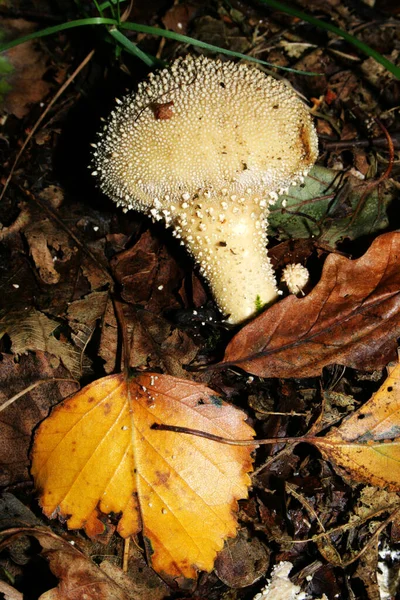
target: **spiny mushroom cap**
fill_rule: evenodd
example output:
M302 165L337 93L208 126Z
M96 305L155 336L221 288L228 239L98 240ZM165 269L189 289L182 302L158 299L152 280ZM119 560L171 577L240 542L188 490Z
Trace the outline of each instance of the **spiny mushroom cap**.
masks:
M252 316L263 306L276 298L277 292L275 277L266 252L266 228L269 202L273 202L284 189L302 179L317 157L317 136L306 108L290 88L257 70L244 65L188 56L175 62L170 69L159 72L140 85L137 94L128 96L118 103L101 133L93 157L94 175L98 177L102 189L125 210L133 208L151 215L154 220L164 219L199 264L201 272L208 281L218 305L224 314L230 314L230 323L238 323Z
M307 284L309 280L309 274L308 269L299 263L292 263L287 265L284 269L282 274L281 281L286 283L289 292L295 295L299 294L304 289Z
M174 62L171 68L150 75L148 79L140 84L136 94L126 96L115 108L99 137L93 157L92 166L102 189L119 205L151 214L155 219L163 218L169 224L174 222L174 213L187 203L200 197L209 202L222 196L237 198L250 197L265 205L265 198L274 201L279 193L301 180L317 158L317 137L307 109L292 90L282 83L264 75L260 70L245 65L199 57L188 56Z

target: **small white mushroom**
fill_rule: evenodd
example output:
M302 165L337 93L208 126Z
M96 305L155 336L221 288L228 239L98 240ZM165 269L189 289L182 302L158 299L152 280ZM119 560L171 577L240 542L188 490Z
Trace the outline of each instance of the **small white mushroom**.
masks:
M275 277L266 251L268 207L291 185L301 182L317 158L317 136L307 109L291 89L253 67L201 57L188 56L174 62L171 68L160 71L141 83L136 94L127 96L116 106L98 137L91 166L103 191L125 210L134 208L152 217L154 221L164 220L199 265L199 270L208 282L220 309L231 323L238 323L254 315L260 308L277 298Z
M308 269L299 263L293 263L287 265L283 270L281 281L286 283L288 289L290 293L296 295L302 292L302 291L307 284L309 280L309 274Z

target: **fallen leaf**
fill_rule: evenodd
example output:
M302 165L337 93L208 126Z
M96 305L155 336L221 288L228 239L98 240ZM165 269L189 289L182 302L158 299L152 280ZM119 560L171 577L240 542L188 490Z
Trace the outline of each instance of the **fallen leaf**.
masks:
M92 292L82 299L74 301L69 305L66 316L72 331L71 337L76 347L80 349L82 353L82 369L88 361L85 352L87 346L95 330L97 321L101 320L103 321L110 295L108 291Z
M56 223L46 218L32 223L25 228L24 233L28 243L31 255L38 270L41 280L48 285L55 284L59 281L60 275L55 267L55 256L59 262L68 262L76 249L70 248L70 239L69 235L58 227Z
M397 345L396 340L400 335L400 234L395 232L379 236L361 258L353 261L338 255L329 255L325 263L321 280L306 298L288 297L274 305L239 331L228 345L223 361L217 366L224 367L234 365L260 377L300 378L318 376L325 365L338 364L362 370L374 370L382 368L394 358Z
M45 592L40 596L39 600L130 600L130 596L126 594L124 590L83 553L68 542L43 527L22 527L7 530L1 534L8 534L8 538L1 543L3 548L12 544L22 536L35 537L42 547L42 554L49 562L50 568L54 575L60 580L58 586Z
M130 552L127 574L110 559L103 560L99 565L101 570L124 590L129 600L163 600L170 596L171 590L163 580L147 564L143 555L134 544L130 544L129 548Z
M29 526L41 526L42 522L34 515L34 513L17 498L12 494L8 492L3 492L0 496L0 531L9 528Z
M69 371L71 375L79 377L81 373L81 366L80 355L69 342L58 340L54 334L59 325L57 321L51 319L41 312L32 309L28 312L17 311L6 314L0 321L0 339L4 334L8 334L12 343L12 352L16 355L20 355L30 351L43 351L53 355L59 359Z
M363 182L351 175L342 176L335 170L315 165L301 186L292 186L287 195L282 195L270 210L269 223L270 234L280 240L318 237L318 242L334 246L344 239L355 239L387 227L388 219L386 211L395 196L395 190L392 184L387 182L382 186L372 188L363 199L363 194L370 181Z
M148 310L158 314L163 310L180 307L176 297L176 290L181 284L184 274L183 269L150 231L145 231L133 247L118 254L111 261L111 265L115 278L122 286L121 295L126 302L133 304L140 304Z
M60 579L59 585L41 595L39 600L130 600L128 594L116 583L110 578L96 565L86 557L72 548L64 548L53 550L47 550L42 553L49 562L51 571ZM82 593L83 588L86 591Z
M116 366L118 343L118 326L115 314L113 300L109 296L105 309L101 325L101 336L98 351L99 356L103 359L104 363L103 367L106 374L110 374L116 370Z
M163 24L165 28L178 33L187 35L189 23L195 15L198 9L194 4L184 3L186 4L179 5L175 4L169 9L167 11L162 19Z
M30 480L29 473L29 459L28 454L31 442L33 428L48 415L50 408L72 393L76 388L76 384L72 382L63 382L51 381L56 377L69 377L68 371L60 365L54 366L54 359L51 355L38 351L34 354L24 355L16 362L13 356L8 354L0 354L0 406L13 396L21 392L27 387L39 380L47 380L44 384L30 391L0 412L0 487L4 487Z
M6 583L2 581L0 581L0 591L3 595L4 600L23 600L23 595L14 588Z
M97 292L92 292L83 298L70 303L67 312L67 318L73 328L73 323L80 324L85 324L89 326L95 323L99 319L103 318L109 297L109 291L99 291Z
M221 445L207 439L151 429L154 423L189 427L234 439L252 437L255 432L244 422L245 414L224 402L215 392L201 384L165 375L145 374L128 380L122 375L111 375L89 385L53 410L52 415L41 424L35 439L32 456L32 472L36 486L40 491L40 503L46 515L52 517L59 515L65 518L70 528L84 528L90 536L104 530L100 513L121 513L117 531L125 538L142 530L149 560L156 571L170 577L195 578L197 570L211 570L217 552L222 549L225 538L235 536L236 524L234 513L238 499L246 497L250 479L247 473L251 468L251 450L247 447Z
M146 367L154 370L160 368L164 372L177 377L185 377L189 376L182 366L191 362L197 354L198 348L195 343L186 332L174 328L168 320L161 316L157 316L144 310L139 310L131 316L132 334L132 340L130 352L130 366L134 368Z
M48 69L46 56L39 50L36 41L30 41L6 51L2 56L0 63L0 112L13 114L20 119L27 115L30 109L30 104L39 102L49 93L50 85L43 77ZM35 29L35 25L23 19L1 19L0 38L8 40L32 33Z
M338 429L334 429L322 438L313 438L312 443L316 445L326 460L329 460L344 477L353 481L369 483L370 485L383 487L391 491L400 491L400 363L395 368L376 393L357 411L345 419Z
M227 541L223 549L218 555L215 565L215 573L221 581L231 588L241 588L249 586L253 584L261 578L265 576L269 566L270 552L266 546L260 542L258 538L251 536L250 532L244 529L239 532L235 539Z

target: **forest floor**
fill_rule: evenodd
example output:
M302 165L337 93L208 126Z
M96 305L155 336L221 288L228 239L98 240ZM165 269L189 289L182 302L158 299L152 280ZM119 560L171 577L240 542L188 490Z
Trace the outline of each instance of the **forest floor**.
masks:
M394 64L394 72L339 35L260 2L232 0L136 0L122 18L130 22L158 27L270 63L259 68L292 85L310 107L319 137L319 160L301 188L294 188L271 209L269 248L278 279L285 265L299 262L309 269L310 280L302 296L290 296L282 283L282 299L244 326L228 327L190 257L163 226L134 211L123 212L98 190L88 167L97 131L119 98L145 78L151 67L122 48L104 25L72 28L19 45L0 55L0 462L0 598L19 599L252 600L273 577L277 590L264 591L263 599L388 600L395 597L400 577L400 457L398 446L400 420L397 345L400 334L400 233L398 176L400 169L400 9L395 0L291 0L289 5L350 34ZM213 566L193 576L193 564L159 558L151 513L146 512L142 489L128 489L128 496L138 499L141 526L128 543L117 531L120 517L135 513L110 501L108 512L98 496L86 517L81 506L123 442L115 436L102 456L96 453L115 423L84 414L83 404L95 399L101 406L107 396L104 385L120 385L116 406L135 414L135 428L143 419L129 403L158 378L155 387L159 400L187 401L194 389L212 415L223 408L225 422L246 418L258 439L293 438L297 440L232 450L216 441L202 465L185 455L181 469L196 473L196 485L210 477L214 457L237 463L242 476L231 485L250 489L228 498L227 511L237 512L238 534L226 524L225 543ZM78 19L99 17L95 2L64 0L0 0L0 42ZM82 481L73 509L49 501L64 473L81 476L68 451L54 464L40 423L49 424L50 436L68 437L63 428L74 411L82 417L83 429L70 443L91 454L93 480ZM228 60L223 54L162 37L122 30L157 66L189 53ZM130 451L141 474L146 454L132 436ZM204 430L191 421L182 414L181 426ZM76 514L78 525L67 530L66 521ZM193 521L203 521L202 513L193 505ZM238 438L248 438L250 429L243 425ZM184 502L186 488L170 502ZM275 576L289 562L290 575ZM159 433L186 439L195 437L171 432ZM44 451L42 472L36 467ZM175 540L180 552L187 542Z

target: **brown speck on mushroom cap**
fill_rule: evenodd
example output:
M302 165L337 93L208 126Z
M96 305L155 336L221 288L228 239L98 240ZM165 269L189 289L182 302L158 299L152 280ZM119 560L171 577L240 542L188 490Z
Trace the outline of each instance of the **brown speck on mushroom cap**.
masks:
M237 323L254 315L259 307L272 301L277 295L276 283L266 250L266 229L269 205L289 186L301 182L317 158L317 136L307 109L290 88L253 67L201 57L189 56L176 60L171 67L150 75L148 79L140 84L136 94L128 95L116 105L98 138L91 166L102 190L125 210L132 209L141 211L173 228L173 233L183 243L199 265L201 272L208 281L221 311L228 315L230 323Z

